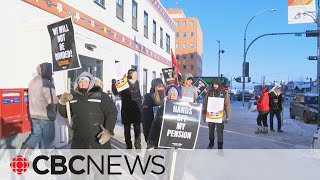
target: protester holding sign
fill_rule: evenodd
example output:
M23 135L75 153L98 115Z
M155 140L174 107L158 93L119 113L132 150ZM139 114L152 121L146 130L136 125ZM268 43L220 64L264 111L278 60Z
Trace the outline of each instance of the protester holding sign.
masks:
M162 105L165 94L165 87L160 77L152 80L151 85L150 93L147 93L144 97L143 107L142 118L143 130L146 143L147 141L148 143L148 137L151 126L154 119L154 111L155 107Z
M75 91L73 94L67 93L62 94L59 100L59 112L63 117L67 117L66 108L66 103L70 101L71 110L71 114L73 118L73 122L72 126L73 132L73 138L71 146L72 149L111 149L111 145L109 140L113 133L115 125L117 115L117 111L115 106L110 97L106 93L102 92L102 89L98 86L94 86L95 82L94 78L91 74L87 72L82 72L76 80L74 86Z
M141 129L140 127L141 121L142 103L139 83L137 79L139 78L135 69L130 69L128 72L129 86L130 87L120 92L120 94L122 102L121 114L122 120L122 124L124 124L124 131L126 146L127 149L132 149L131 132L130 134L131 128L131 124L133 124L134 128L135 140L134 144L136 149L141 149Z
M153 122L152 123L151 128L150 130L147 144L148 148L151 148L158 147L158 145L160 134L162 122L163 121L164 105L162 105L159 109ZM181 91L179 87L175 85L172 85L167 88L166 95L167 100L177 100L182 98L181 93Z
M193 100L193 102L197 102L196 101L198 97L198 89L194 86L192 85L193 79L193 77L191 73L186 73L184 76L183 80L184 82L182 86L181 87L182 92L182 96L187 97L191 97Z
M225 120L226 124L231 118L230 99L228 93L224 90L221 89L221 82L220 77L213 77L212 81L212 85L213 89L209 90L209 91L206 96L204 108L205 116L207 116L211 114L207 112L208 102L208 98L211 97L215 97L222 98L224 102L223 108L223 112L225 112L226 122ZM223 137L224 123L223 121L220 123L214 123L210 122L208 123L209 129L209 138L210 142L208 146L208 149L212 149L214 146L215 131L215 127L217 127L218 145L218 149L223 149Z

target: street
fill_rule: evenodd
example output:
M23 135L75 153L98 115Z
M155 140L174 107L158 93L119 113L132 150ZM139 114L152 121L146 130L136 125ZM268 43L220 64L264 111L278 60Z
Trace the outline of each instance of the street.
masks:
M224 148L227 149L307 149L311 146L313 134L316 132L317 126L315 122L308 124L304 123L301 118L291 119L289 117L289 103L285 103L283 116L284 116L282 129L284 133L277 133L277 120L274 116L274 124L275 132L268 131L270 132L267 134L256 134L254 133L257 127L256 122L257 112L248 112L247 108L249 103L245 102L245 108L242 108L242 102L238 101L231 101L232 117L230 123L225 124L224 135ZM208 124L202 121L200 127L196 145L196 149L206 149L209 142L208 133ZM120 119L118 119L113 142L114 147L125 148L123 130ZM142 133L142 148L146 147ZM132 138L134 133L132 129ZM269 123L269 116L268 118L268 125ZM214 148L217 147L216 143Z

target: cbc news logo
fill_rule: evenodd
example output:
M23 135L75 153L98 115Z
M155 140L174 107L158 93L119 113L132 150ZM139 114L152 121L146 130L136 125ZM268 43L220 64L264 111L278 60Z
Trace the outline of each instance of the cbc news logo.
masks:
M29 163L26 158L21 156L21 155L18 156L12 159L11 164L10 162L10 166L13 171L14 172L18 174L19 175L20 175L25 172L26 172L29 166Z

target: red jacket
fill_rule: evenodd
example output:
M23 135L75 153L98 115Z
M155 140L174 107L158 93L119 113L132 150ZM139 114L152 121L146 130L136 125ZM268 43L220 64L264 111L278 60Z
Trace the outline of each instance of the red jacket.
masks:
M263 88L262 90L262 94L260 98L257 98L257 108L258 112L267 111L269 111L270 110L269 105L269 99L268 90L267 88Z

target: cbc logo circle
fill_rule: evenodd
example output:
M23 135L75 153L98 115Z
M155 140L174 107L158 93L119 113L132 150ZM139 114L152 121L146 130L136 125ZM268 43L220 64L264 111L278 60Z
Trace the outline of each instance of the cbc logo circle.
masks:
M13 172L18 173L16 174L20 175L25 172L26 172L26 171L29 166L29 164L26 158L21 156L21 155L18 156L12 159L12 163L11 161L10 166L12 168Z

